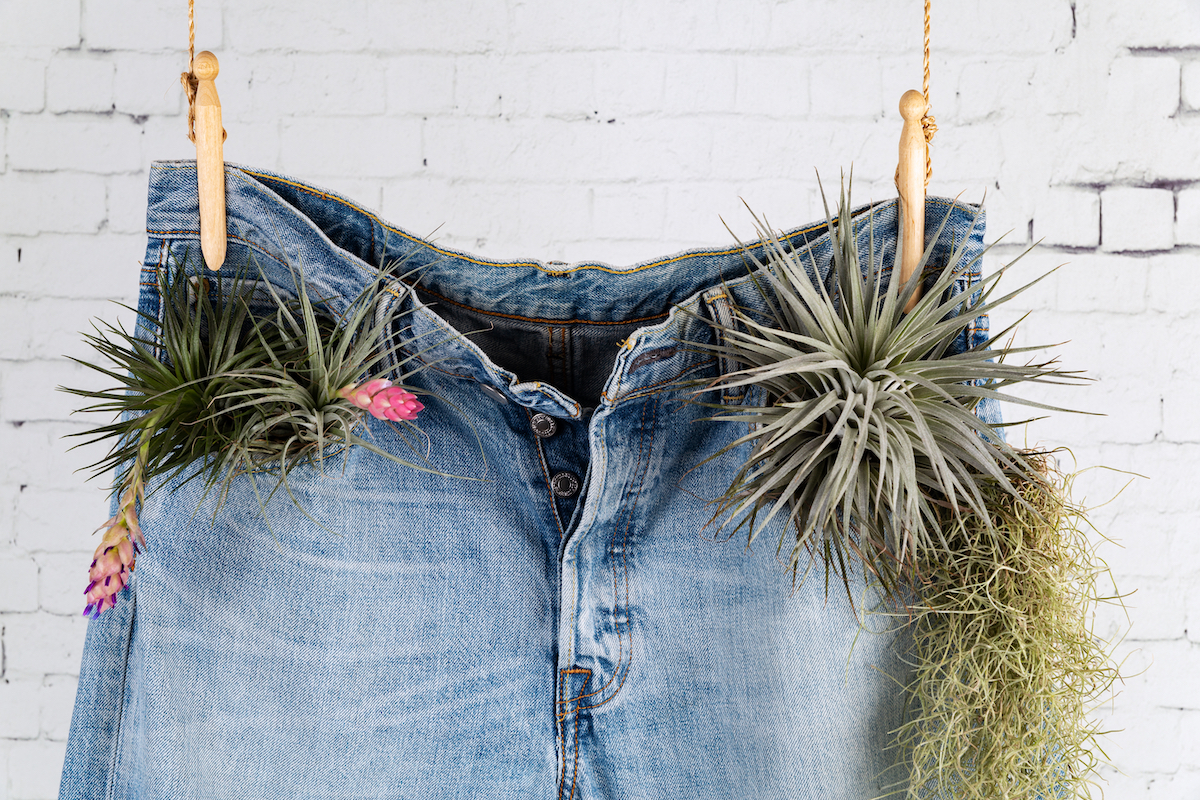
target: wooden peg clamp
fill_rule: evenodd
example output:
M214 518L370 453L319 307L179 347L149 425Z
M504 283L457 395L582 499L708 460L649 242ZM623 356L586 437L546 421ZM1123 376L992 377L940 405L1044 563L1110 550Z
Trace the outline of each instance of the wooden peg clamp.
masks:
M219 270L225 260L227 239L223 151L224 132L221 107L214 81L219 71L218 60L212 52L204 51L195 56L192 66L193 73L198 80L195 102L195 142L197 150L197 170L199 201L201 246L205 263L210 270Z
M899 144L899 157L897 181L900 203L900 222L902 250L899 275L902 285L908 281L919 265L924 249L925 197L925 181L928 148L921 121L929 108L923 93L910 89L900 98L899 109L904 121ZM921 287L919 285L904 309L909 312L920 298Z

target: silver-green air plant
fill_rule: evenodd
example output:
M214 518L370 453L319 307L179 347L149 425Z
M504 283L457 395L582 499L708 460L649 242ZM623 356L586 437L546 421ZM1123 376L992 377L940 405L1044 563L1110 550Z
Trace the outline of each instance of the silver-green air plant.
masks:
M947 511L952 522L970 511L986 518L986 504L979 480L986 477L1012 489L1010 476L1033 474L1024 457L974 413L979 402L986 397L1045 408L1006 391L1022 383L1072 382L1076 376L1056 368L1054 360L1016 364L1014 356L1043 348L1016 348L1003 343L1011 328L959 353L951 349L978 316L988 313L1033 284L999 296L996 283L1007 267L954 295L951 290L977 267L966 235L934 274L926 275L932 243L910 281L892 280L874 240L873 210L858 217L867 230L868 252L861 255L847 192L843 188L836 219L826 211L832 246L832 269L824 281L809 249L787 247L757 218L766 257L751 272L766 305L766 315L735 307L733 325L709 322L720 331L720 343L698 345L742 366L704 388L760 387L764 402L757 406L725 407L712 419L750 426L750 430L713 457L718 458L749 443L752 451L716 505L715 521L747 530L751 539L782 520L780 546L795 571L819 553L832 571L846 579L848 570L862 564L892 593L923 554L948 550ZM928 277L916 305L904 311L923 277ZM931 238L936 243L949 216Z
M955 242L944 264L931 264L932 244L910 281L892 280L874 240L874 210L853 217L845 189L835 217L826 210L833 266L824 280L810 249L787 247L760 221L764 257L750 268L767 310L734 309L733 325L713 321L720 342L695 344L741 366L700 389L758 387L759 404L721 408L712 419L750 428L712 458L750 451L715 508L714 521L755 538L773 524L781 531L779 545L797 578L817 559L847 584L857 568L882 587L900 623L911 629L913 680L905 689L910 715L892 740L911 779L893 790L913 798L1033 800L1087 796L1102 752L1086 713L1107 694L1118 674L1105 643L1093 636L1088 621L1099 597L1095 579L1105 570L1088 544L1086 515L1069 500L1069 481L1055 471L1046 454L1015 449L975 414L983 398L1050 408L1012 395L1010 388L1029 383L1076 383L1081 377L1057 368L1055 360L1023 360L1044 347L1016 348L1007 343L1012 327L955 353L978 316L990 313L1038 281L1001 295L997 287L1007 268L970 283L978 265L967 241ZM910 311L904 311L920 283L924 289ZM945 220L931 238L943 236Z
M117 472L118 513L104 525L105 534L91 567L85 614L112 608L145 543L138 520L138 508L150 484L166 485L174 479L203 481L206 496L214 492L219 510L234 479L246 475L263 509L281 487L293 499L287 476L304 463L321 469L332 449L356 445L417 469L432 471L404 431L424 406L401 383L423 366L413 342L397 331L397 303L384 284L397 278L382 273L339 315L309 296L302 274L294 273L295 295L286 299L269 282L245 280L244 276L191 276L183 262L159 275L160 319L137 310L144 323L131 332L118 325L105 324L84 338L102 357L102 363L78 362L111 378L116 384L107 390L63 389L94 401L82 411L112 413L117 420L78 434L91 442L110 441L109 454L92 465L97 474ZM364 414L388 420L419 457L408 461L365 438ZM379 376L385 372L399 373L400 384ZM260 492L259 480L264 474L274 483Z

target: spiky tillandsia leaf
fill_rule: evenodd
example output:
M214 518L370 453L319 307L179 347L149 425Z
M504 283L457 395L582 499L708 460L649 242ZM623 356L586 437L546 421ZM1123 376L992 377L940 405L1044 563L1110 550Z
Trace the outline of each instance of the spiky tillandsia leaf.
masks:
M403 465L440 474L415 447L413 460L388 452L363 436L363 410L340 392L387 368L405 379L428 364L420 360L429 348L395 330L399 308L386 284L401 277L385 270L338 316L320 299L310 298L302 273L294 270L295 299L286 299L267 281L265 295L242 277L190 278L184 261L159 274L160 320L134 309L150 334L131 333L119 326L107 325L85 338L107 362L105 366L79 361L116 381L116 387L104 390L63 389L95 401L83 411L118 413L118 420L78 434L90 442L114 440L109 454L91 466L100 474L115 468L120 472L115 491L132 490L139 500L149 482L167 485L175 478L204 481L204 497L216 490L215 514L222 506L234 477L247 475L266 518L265 506L281 487L293 498L287 479L294 468L311 462L321 468L330 447L359 445ZM255 475L271 474L275 484L261 493ZM411 448L403 429L412 424L392 425Z
M1007 267L956 294L955 283L964 280L982 256L968 257L969 236L957 244L909 313L903 310L923 278L935 245L930 243L911 281L889 280L874 239L873 210L866 211L867 252L862 260L847 188L843 186L836 218L826 209L833 250L829 287L821 279L811 249L787 249L762 221L756 218L766 256L751 272L766 305L765 318L748 309L733 308L734 325L708 322L720 331L720 344L692 343L745 367L709 383L704 389L760 386L766 401L760 406L723 409L711 419L752 425L749 431L711 458L751 443L752 451L717 504L713 520L747 530L752 539L778 518L783 520L780 544L796 570L804 553L821 554L829 568L848 582L847 568L861 562L894 593L904 572L926 554L949 548L945 522L971 512L986 520L986 500L979 487L983 478L1013 490L1009 475L1032 476L1025 458L974 413L979 400L990 398L1042 408L1051 408L1010 394L1009 388L1025 383L1072 383L1082 378L1057 368L1055 360L1015 363L1013 357L1042 348L1014 348L1002 341L1011 328L957 354L951 348L978 316L989 313L1037 282L1001 295L996 285ZM931 238L936 244L950 219L948 214Z

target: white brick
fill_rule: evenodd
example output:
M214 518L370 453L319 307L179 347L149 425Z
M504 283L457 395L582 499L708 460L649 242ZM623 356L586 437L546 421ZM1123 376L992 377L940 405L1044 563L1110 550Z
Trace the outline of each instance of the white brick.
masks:
M127 175L115 175L107 177L107 207L106 230L118 233L144 233L146 229L146 212L148 188L148 177L144 172Z
M527 121L441 119L431 118L423 125L424 149L430 170L448 177L474 178L476 172L469 165L486 163L491 181L537 182L581 180L590 182L668 179L685 181L707 172L711 139L708 131L683 128L689 135L680 135L682 123L648 121L636 124L573 124L559 120ZM622 153L619 159L610 158L609 153Z
M44 679L40 694L40 725L43 736L50 741L67 741L78 684L77 676L53 675Z
M1200 273L1195 268L1195 256L1189 251L1181 249L1151 256L1149 260L1148 283L1148 306L1150 310L1165 312L1175 317L1185 317L1196 311L1196 305L1192 298L1195 292L1200 292Z
M1179 734L1181 719L1186 715L1176 710L1132 708L1119 706L1116 710L1107 709L1100 716L1103 720L1102 729L1120 731L1111 737L1105 750L1117 765L1128 767L1135 764L1142 770L1157 772L1171 772L1178 767L1182 747Z
M622 51L617 53L595 53L595 103L602 120L615 119L623 123L627 117L659 113L665 103L665 90L667 57L657 53L633 52ZM459 93L466 94L466 89L459 89Z
M1102 230L1101 237L1103 249L1111 252L1124 251L1145 251L1166 250L1174 247L1174 196L1170 190L1163 189L1118 187L1104 190L1101 195Z
M62 616L39 612L30 614L0 614L0 623L5 629L5 651L8 676L18 679L39 679L46 674L78 675L87 622L80 613Z
M0 484L4 483L53 489L77 489L84 484L84 476L72 474L83 469L103 455L97 448L69 450L79 439L64 440L65 435L87 429L80 423L30 423L6 422L0 426L0 453L5 453L5 458L0 460Z
M268 50L286 49L297 52L358 52L371 35L365 0L348 0L334 4L307 4L299 14L295 4L286 0L256 0L229 6L225 11L225 27L230 39L223 46L244 53L253 53ZM401 39L393 40L388 46L395 46L396 41L410 41L406 35ZM198 30L197 35L198 51L201 40ZM176 9L171 16L177 19L179 15ZM205 43L207 49L216 49Z
M1181 65L1181 99L1183 107L1192 110L1200 110L1200 61L1188 61Z
M83 342L81 331L91 332L91 319L103 319L113 323L119 318L128 323L133 321L133 315L112 302L101 300L70 300L0 295L0 351L5 359L26 361L36 359L59 359L65 356L95 359L95 350ZM44 323L36 326L28 323L31 318ZM0 385L14 388L0 377Z
M68 554L42 554L35 557L39 571L38 600L40 609L55 614L69 615L83 612L83 590L87 583L87 572L90 559L86 554L72 553ZM90 546L98 546L100 542L100 533L95 534L85 539L85 531L79 530L79 541Z
M60 54L50 61L46 77L46 96L48 109L57 112L75 111L80 112L101 112L113 110L114 105L114 66L110 60L90 57L76 57L72 54Z
M111 420L111 414L79 414L73 412L95 401L57 390L59 386L91 390L100 390L114 387L113 379L98 372L66 360L5 361L0 379L0 418L8 422L71 421L92 424L104 424ZM69 301L50 301L54 303L64 303Z
M1009 0L1003 4L984 2L949 3L932 9L933 48L955 46L949 39L956 35L963 37L958 46L965 46L973 53L977 52L1042 56L1070 43L1072 32L1072 7L1066 2L1048 2L1044 0ZM900 17L901 27L895 33L911 31L914 48L919 46L920 19L919 10Z
M9 553L16 549L15 544L16 528L15 523L17 499L20 489L19 485L0 485L0 552Z
M733 112L737 83L735 63L732 59L714 58L698 55L679 55L668 60L666 70L665 99L664 110L669 113L688 115L707 113Z
M662 186L633 186L620 185L612 187L598 187L594 194L594 227L596 231L625 238L654 240L662 237L666 200L666 189Z
M852 20L844 15L844 6L836 2L783 2L772 5L770 22L764 41L755 44L755 49L799 53L814 51L853 52L862 47L864 42L871 42L871 52L908 52L919 55L920 29L915 27L913 37L907 40L895 33L912 28L913 12L898 3L871 4L869 13L856 14ZM684 9L679 16L691 15ZM629 24L638 24L635 17Z
M1194 466L1200 462L1200 446L1191 444L1174 444L1156 443L1149 445L1104 447L1095 462L1150 478L1134 480L1121 497L1119 508L1150 511L1140 522L1147 528L1141 529L1131 524L1129 542L1138 541L1143 535L1143 530L1158 538L1163 534L1148 529L1161 527L1177 517L1176 512L1194 512L1200 508L1200 499L1194 491ZM1151 572L1138 573L1153 575L1162 571L1162 562L1155 568L1152 561L1141 566ZM1111 482L1120 479L1117 488L1128 481L1129 477L1107 477ZM1097 496L1091 499L1098 501L1113 496L1116 492L1110 492L1107 497ZM1148 548L1157 553L1156 548Z
M11 170L0 178L0 233L15 233L30 235L42 232L60 232L73 233L96 232L105 218L105 191L103 179L97 176L82 175L63 172L51 174L14 174Z
M1194 532L1200 528L1200 513L1194 512L1189 513L1164 515L1165 522L1183 533L1172 537L1170 552L1170 567L1169 574L1187 579L1188 587L1196 586L1196 578L1200 576L1200 537L1195 537ZM1188 618L1198 626L1193 629L1189 628L1189 637L1196 641L1200 641L1200 616L1191 613ZM1189 609L1196 609L1195 604L1189 601Z
M557 55L547 54L513 56L499 59L494 56L460 56L456 62L456 84L465 89L463 99L456 98L456 110L473 116L536 117L551 117L569 119L596 119L597 108L594 93L594 66L592 56L586 53L568 54Z
M80 0L45 0L37 2L35 6L19 2L0 2L0 46L31 47L74 47L80 43Z
M1169 557L1170 545L1176 528L1163 523L1155 513L1131 513L1121 515L1102 532L1114 541L1101 543L1096 551L1114 573L1121 589L1127 591L1144 586L1146 582L1162 572L1162 566ZM1130 618L1136 625L1138 617L1131 610ZM1136 491L1136 484L1129 491Z
M37 594L38 566L30 557L12 556L0 556L0 586L5 587L0 595L0 612L12 612L35 611L38 606Z
M994 124L979 124L955 128L953 137L937 136L931 144L934 177L931 182L953 176L955 188L952 196L964 191L977 198L987 189L993 188L997 177L1003 168L1006 155L1003 141ZM897 137L896 122L889 121L888 130L881 138L888 141ZM896 160L896 154L889 153L887 163ZM882 167L879 172L888 174Z
M114 298L136 306L140 261L145 251L145 236L104 233L83 235L25 236L0 236L0 283L6 291L42 297L95 298ZM140 215L144 218L144 198Z
M0 59L0 103L0 109L12 112L37 112L42 110L45 104L46 60L12 55L2 55Z
M1195 710L1200 710L1200 683L1193 678L1200 672L1200 646L1193 645L1186 640L1170 642L1155 642L1152 646L1154 662L1147 687L1146 695L1151 702L1162 707Z
M1185 599L1186 583L1182 581L1147 580L1143 581L1128 581L1126 586L1119 587L1127 592L1137 590L1124 600L1132 622L1127 638L1129 642L1152 640L1169 640L1182 639L1185 635L1187 611ZM1195 619L1200 624L1200 616Z
M1043 241L1047 245L1087 248L1095 247L1099 244L1100 224L1100 194L1094 190L1069 187L1051 187L1039 201L1034 214L1034 239Z
M622 33L619 25L622 14L613 13L605 4L547 2L543 0L516 0L509 8L510 48L517 52L554 52L568 50L610 49L617 46Z
M9 749L8 758L9 788L9 800L46 800L57 796L66 749L65 743L37 741L16 743Z
M118 173L141 169L141 127L128 117L118 116L97 118L85 116L20 116L10 120L9 169L42 170L69 170L92 173Z
M979 61L971 61L948 72L939 71L931 73L958 77L955 96L947 96L932 83L930 91L934 101L933 114L941 122L975 123L994 119L1005 114L1002 110L1027 103L1037 61L1002 57ZM906 88L919 88L919 73L912 85ZM919 61L912 65L919 67ZM898 100L903 90L896 96Z
M1200 772L1195 771L1200 765L1200 715L1186 713L1181 715L1180 733L1181 751L1181 763L1194 770L1181 770L1181 772L1192 772L1195 779L1200 779ZM1195 791L1192 796L1200 795L1200 791Z
M186 56L177 54L165 55L151 55L119 51L112 54L116 66L113 89L115 109L119 112L134 115L179 115L185 108L184 93L180 80L180 73L186 69ZM218 95L224 100L226 77L225 57L221 57L221 73L218 77Z
M280 160L285 170L308 176L324 176L351 173L390 177L415 173L421 166L421 132L420 123L396 119L318 119L284 121L281 134Z
M1033 214L1032 202L1019 191L995 187L993 182L982 198L973 196L965 198L973 202L982 202L986 212L985 244L997 243L1015 249L1014 255L1020 252L1030 243L1029 230ZM936 168L928 190L929 195L956 196L962 189L961 185L944 186L940 176L944 173L940 157L935 162Z
M90 49L125 51L161 51L166 47L175 48L182 53L175 71L180 72L186 68L186 49L188 30L187 10L170 0L106 0L103 4L86 3L83 24L83 38ZM220 4L209 4L202 7L197 2L195 10L195 52L207 50L215 52L220 59L224 44L222 40L222 8Z
M360 116L379 114L386 110L385 67L374 55L346 54L297 55L275 56L264 54L255 58L250 83L250 103L259 117L296 116L305 118L349 115Z
M1200 39L1200 16L1191 0L1157 0L1151 14L1145 8L1123 3L1077 4L1076 11L1081 31L1093 38L1131 48L1170 48L1194 46Z
M1182 596L1184 607L1184 633L1189 640L1194 643L1200 643L1200 591L1194 585L1194 581L1189 581L1189 585L1179 586L1177 596ZM1200 559L1192 560L1191 567L1200 568Z
M34 553L69 553L71 558L80 558L84 568L99 540L91 535L109 516L110 505L104 481L97 479L86 486L68 491L57 491L31 486L20 493L17 500L16 521L16 543L22 550ZM88 447L94 459L104 455L99 446ZM52 584L47 591L56 591ZM49 577L56 579L57 572Z
M1063 259L1064 265L1058 272L1060 287L1057 309L1064 311L1095 312L1107 311L1130 314L1143 312L1146 307L1148 259L1131 256L1116 256L1096 253L1075 255Z
M455 78L455 60L447 56L406 56L382 60L386 85L386 105L389 115L446 113L454 107Z
M356 30L354 40L348 43L348 49L359 50L363 44L362 36L372 49L390 51L418 49L431 54L497 52L508 42L510 31L509 4L474 0L444 0L435 4L410 4L379 2L368 3L366 9L366 24ZM402 43L413 43L410 48L397 46ZM307 30L299 36L307 38L311 32Z
M772 21L782 6L762 3L713 4L700 13L686 2L664 2L660 0L633 0L622 4L620 42L623 49L692 53L710 51L750 51L762 49L764 41L772 31Z
M811 112L820 119L838 118L853 118L874 119L884 113L879 60L867 52L852 56L814 59L811 68ZM889 97L889 106L893 102Z
M37 739L39 734L40 681L15 679L0 682L0 738L11 739Z
M1193 245L1200 245L1200 188L1181 189L1177 196L1177 202L1175 228L1175 241L1180 244Z
M1114 60L1109 69L1107 113L1118 119L1136 120L1139 125L1145 125L1148 120L1170 117L1178 111L1180 100L1180 67L1177 59L1169 56L1159 57L1131 56Z
M1167 442L1182 443L1200 443L1200 420L1195 412L1195 404L1189 395L1184 394L1181 386L1173 382L1171 386L1172 391L1163 396L1163 437Z
M247 122L237 118L225 117L225 127L229 135L224 147L225 163L243 164L252 167L279 169L280 155L280 122L276 120L268 122ZM184 128L180 121L161 117L162 127L155 124L156 120L152 118L147 124L148 136L151 129L155 129L156 139L162 143L156 150L147 143L147 152L153 154L155 158L166 157L166 154L180 152L182 158L194 158L195 148L182 132Z

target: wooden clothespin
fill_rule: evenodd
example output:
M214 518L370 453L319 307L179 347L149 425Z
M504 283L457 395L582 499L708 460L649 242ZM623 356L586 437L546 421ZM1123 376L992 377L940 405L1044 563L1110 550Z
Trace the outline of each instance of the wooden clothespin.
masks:
M899 109L904 121L899 144L899 160L896 180L900 202L901 255L899 276L902 284L907 282L919 265L924 249L925 197L928 145L922 121L929 107L924 95L916 90L908 90L901 98ZM909 311L919 301L921 290L919 285L904 310Z
M210 270L219 270L225 260L227 240L223 148L224 133L221 107L214 81L219 71L219 62L211 51L203 51L195 56L191 70L197 80L195 100L195 136L199 201L201 246L205 263Z

